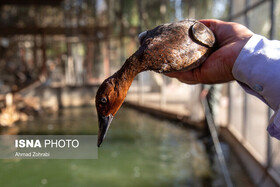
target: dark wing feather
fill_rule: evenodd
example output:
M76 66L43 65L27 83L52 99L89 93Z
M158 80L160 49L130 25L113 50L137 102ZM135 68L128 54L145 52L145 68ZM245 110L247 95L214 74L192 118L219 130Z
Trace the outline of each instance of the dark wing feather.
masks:
M215 39L214 35L210 29L203 24L199 22L196 22L192 27L192 33L194 37L194 39L209 47L213 47L214 43L215 43Z

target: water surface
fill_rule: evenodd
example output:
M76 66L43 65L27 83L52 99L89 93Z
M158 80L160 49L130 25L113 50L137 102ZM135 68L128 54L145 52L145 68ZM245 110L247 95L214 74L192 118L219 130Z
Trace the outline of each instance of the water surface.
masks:
M94 160L0 160L0 180L1 186L71 186L75 187L80 186L95 186L100 187L113 186L117 187L130 186L138 187L159 186L203 186L208 180L210 176L215 176L210 166L207 155L204 150L203 144L197 140L195 132L181 128L168 121L155 118L148 115L124 108L122 108L113 121L110 129L105 140L99 150L99 158ZM24 124L20 124L22 128L22 134L97 134L97 119L93 108L74 108L62 110L59 114L37 118ZM221 181L221 177L217 177L216 181Z

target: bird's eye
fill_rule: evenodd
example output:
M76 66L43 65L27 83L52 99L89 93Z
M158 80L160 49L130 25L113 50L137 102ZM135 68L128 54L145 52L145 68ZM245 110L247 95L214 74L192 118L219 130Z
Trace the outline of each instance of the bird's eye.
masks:
M102 99L101 97L101 102L104 104L108 103L107 102L107 100L104 96Z

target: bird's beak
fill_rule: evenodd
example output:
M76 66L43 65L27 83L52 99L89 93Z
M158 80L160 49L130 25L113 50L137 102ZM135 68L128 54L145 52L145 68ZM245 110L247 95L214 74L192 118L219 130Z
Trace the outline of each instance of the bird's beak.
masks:
M103 139L104 139L109 128L110 124L111 123L113 119L113 115L110 114L107 116L98 115L99 128L98 139L98 147L100 147L100 146L103 141Z

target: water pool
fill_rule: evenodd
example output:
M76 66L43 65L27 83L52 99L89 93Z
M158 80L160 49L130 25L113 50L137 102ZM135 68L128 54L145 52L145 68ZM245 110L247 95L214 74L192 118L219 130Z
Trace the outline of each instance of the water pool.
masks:
M116 187L131 186L135 187L162 186L212 186L209 182L212 175L212 185L217 181L221 181L221 176L216 176L210 166L209 161L203 145L196 137L196 132L184 129L172 122L160 119L132 110L126 108L122 108L115 118L104 142L99 150L98 159L92 160L0 160L0 182L1 186L71 186L75 187L80 186L94 186L99 187L112 186ZM41 117L20 125L22 130L20 134L97 134L97 118L94 112L94 108L73 108L71 109L65 109L55 115Z

